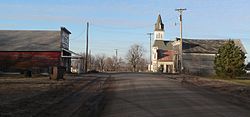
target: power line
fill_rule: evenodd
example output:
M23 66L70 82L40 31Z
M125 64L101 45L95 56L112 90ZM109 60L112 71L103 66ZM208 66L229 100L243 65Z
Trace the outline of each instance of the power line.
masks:
M121 33L128 34L128 33L130 34L143 35L143 33L129 32L132 31L139 30L149 28L153 26L151 25L147 25L140 27L114 27L103 25L99 25L93 24L91 25L93 29L94 27L95 29L95 30L103 32L109 32L114 33L112 32Z
M125 30L130 29L128 30L135 29L143 29L152 27L152 25L148 25L133 27L114 27L105 25L101 25L91 24L91 26L98 28L112 29L117 30L117 29L121 30Z
M108 33L123 33L124 35L131 34L137 35L141 35L144 33L130 32L129 31L135 31L133 30L126 30L128 31L121 30L114 30L104 29L98 28L100 29L96 28L95 27L95 31L103 32Z
M82 31L82 32L77 35L77 36L70 38L70 40L74 40L78 38L83 35L85 31Z

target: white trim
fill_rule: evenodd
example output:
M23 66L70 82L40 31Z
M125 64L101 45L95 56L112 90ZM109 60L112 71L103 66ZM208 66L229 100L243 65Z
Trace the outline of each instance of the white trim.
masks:
M62 58L67 58L78 59L82 59L85 58L81 55L69 50L62 48L61 55ZM63 56L63 51L65 51L75 55L78 55L76 56Z
M161 64L169 65L173 65L175 63L173 62L164 62L158 61L159 66Z
M83 59L85 57L77 56L61 56L62 58L66 58L79 59Z
M211 56L215 56L217 54L210 54L198 53L183 53L183 55L204 55Z
M79 56L83 56L81 55L76 53L70 50L68 50L63 48L61 49L72 54L78 55Z

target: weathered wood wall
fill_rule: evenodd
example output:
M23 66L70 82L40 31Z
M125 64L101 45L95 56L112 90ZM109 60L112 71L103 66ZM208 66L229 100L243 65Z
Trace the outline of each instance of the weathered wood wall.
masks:
M184 71L191 74L200 75L213 75L215 74L214 65L214 61L215 55L213 54L202 54L194 53L196 54L192 53L184 53L183 56L183 63Z

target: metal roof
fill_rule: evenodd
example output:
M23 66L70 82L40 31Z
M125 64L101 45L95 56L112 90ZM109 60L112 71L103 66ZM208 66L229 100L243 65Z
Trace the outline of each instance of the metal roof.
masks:
M186 53L203 53L214 54L218 53L219 48L226 43L229 39L223 39L225 40L217 39L219 40L211 39L183 39L183 52ZM239 39L232 39L234 42L236 46L240 47L243 52L246 53L246 51L243 45Z
M45 31L23 30L0 30L0 51L59 51L61 50L60 45L61 47L61 31Z
M201 53L210 54L214 54L218 53L219 48L226 43L229 39L183 39L183 52L186 53ZM175 41L173 41L155 40L153 46L154 47L158 47L158 49L165 50L173 50L173 45L171 44ZM246 50L241 42L241 40L239 39L230 39L233 40L236 46L240 47L243 52L246 53L247 53ZM179 40L179 38L175 39L178 40Z

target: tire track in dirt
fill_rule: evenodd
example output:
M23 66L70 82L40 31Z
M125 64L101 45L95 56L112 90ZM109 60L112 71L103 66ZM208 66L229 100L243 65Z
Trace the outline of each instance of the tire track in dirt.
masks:
M78 91L85 86L86 86L97 79L97 75L90 75L86 76L83 76L70 78L65 80L66 81L58 81L58 83L54 85L53 84L47 88L49 88L49 89L45 91L36 93L31 96L21 98L17 100L9 102L5 104L0 105L0 116L12 117L28 117L37 115L44 110L48 109L50 106L60 102L60 101L66 99L64 98L70 97L73 93ZM30 92L31 90L30 94L34 92L31 88ZM31 80L27 80L28 83ZM33 85L32 82L31 85Z
M102 86L105 82L107 78L106 76L99 76L97 77L86 84L78 87L77 90L76 90L61 100L43 109L34 116L39 117L44 117L42 116L51 117L58 116L62 117L79 116L79 115L83 116L87 116L86 113L87 115L88 108L86 108L86 104L88 100L88 99L92 98L97 95L102 93L101 88L102 90Z

